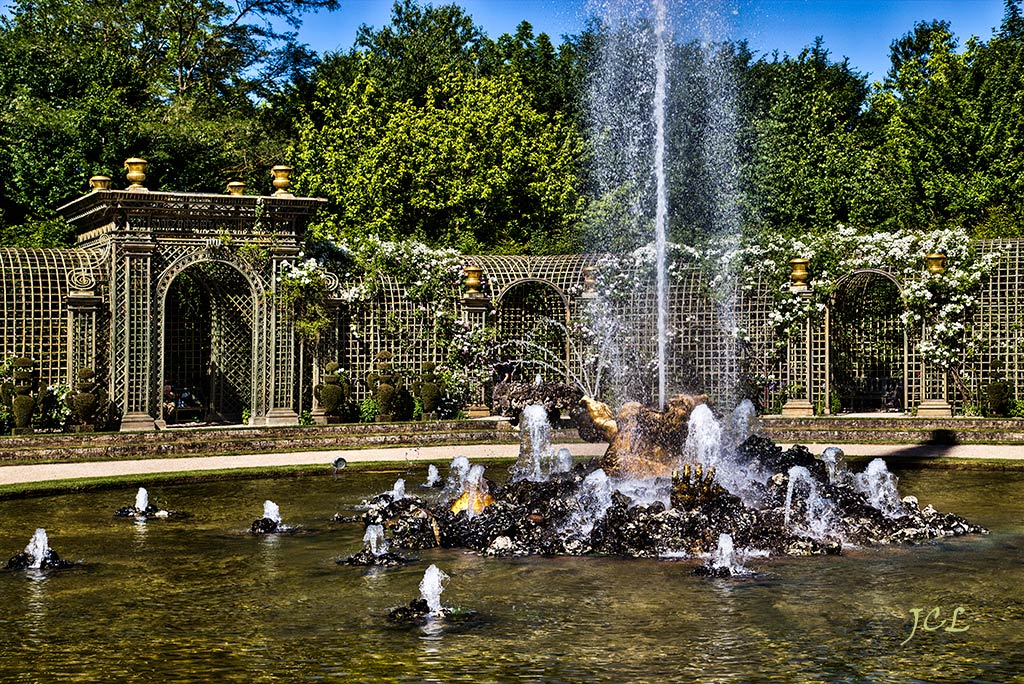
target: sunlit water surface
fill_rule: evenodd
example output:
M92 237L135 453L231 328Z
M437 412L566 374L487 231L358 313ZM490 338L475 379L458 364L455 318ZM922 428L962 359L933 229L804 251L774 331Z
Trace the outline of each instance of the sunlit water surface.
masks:
M403 568L374 570L337 565L335 560L359 550L363 526L331 522L334 512L350 512L369 493L390 490L397 477L405 477L411 491L427 477L423 469L377 473L347 470L337 476L149 487L153 503L195 514L190 520L140 523L111 517L115 509L133 502L135 488L0 503L0 555L5 559L23 549L36 527L46 527L52 548L82 566L53 573L0 571L0 681L244 682L320 680L382 682L767 682L1007 682L1024 674L1024 477L1019 474L935 471L901 473L900 490L944 510L953 510L991 528L991 535L899 548L850 550L842 557L751 560L754 577L710 581L692 575L692 563L595 557L492 559L452 549L420 552L420 562ZM441 602L478 612L470 622L409 628L388 626L387 610L417 597L419 581L430 562L452 576ZM284 524L301 527L295 534L254 537L246 532L268 498L279 504ZM941 610L933 628L960 608L955 631L914 629L911 609Z

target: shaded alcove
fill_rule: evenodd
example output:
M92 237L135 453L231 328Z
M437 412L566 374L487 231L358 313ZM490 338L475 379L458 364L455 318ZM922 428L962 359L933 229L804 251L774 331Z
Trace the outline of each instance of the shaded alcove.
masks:
M180 396L186 390L204 409L185 411L179 416L163 416L175 420L197 418L234 423L241 422L244 411L252 406L254 304L251 286L243 275L230 265L218 262L203 262L191 266L173 279L166 296L163 335L163 366L162 385Z
M565 296L551 284L538 280L529 280L515 283L502 292L495 302L495 325L500 348L500 356L514 363L510 366L523 379L530 379L538 372L547 380L565 380L565 372L568 361L568 353L566 333L569 320L568 308Z
M857 271L840 280L829 308L828 340L829 344L830 387L834 402L838 399L840 412L870 412L902 410L906 408L907 358L907 334L901 315L904 310L900 286L890 274L874 269Z

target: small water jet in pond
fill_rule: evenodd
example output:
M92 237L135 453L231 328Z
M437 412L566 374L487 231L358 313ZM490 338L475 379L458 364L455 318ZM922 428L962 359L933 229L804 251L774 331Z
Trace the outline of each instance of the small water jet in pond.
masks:
M835 528L835 508L831 501L820 493L818 485L808 469L802 466L794 465L789 470L786 496L784 510L784 525L789 526L793 523L792 516L794 508L794 494L799 488L803 493L803 506L807 529L815 539L824 540Z
M736 557L736 553L731 535L723 533L719 537L717 547L706 563L695 568L695 574L712 577L726 577L748 573L747 569L740 564Z
M428 621L445 618L452 615L453 611L442 606L440 598L444 588L444 583L449 579L448 575L432 564L427 568L419 585L420 593L420 598L414 600L407 605L393 609L389 612L388 621L396 623L408 623L423 624Z
M10 558L5 565L5 569L16 570L34 569L39 570L67 568L75 563L64 560L53 550L49 547L47 535L44 528L37 528L24 551Z
M430 488L443 487L444 483L441 478L438 470L436 466L432 464L429 464L426 482L421 485L423 487Z
M820 459L825 465L826 473L831 484L838 484L847 481L851 476L845 457L843 450L837 447L828 447L822 453Z
M266 534L290 530L290 528L282 524L282 519L278 505L271 500L264 501L263 516L252 523L250 529L250 533L255 534Z
M391 567L416 561L388 551L388 544L382 525L375 524L367 526L363 539L363 547L359 552L345 559L337 561L341 564L364 566L376 566Z
M904 507L897 490L897 477L889 471L883 459L876 458L869 463L865 471L854 476L854 481L856 489L865 495L872 506L891 518L897 518L904 514Z
M187 517L186 513L178 511L165 510L151 503L148 497L148 492L145 487L140 487L137 493L134 505L120 508L114 514L115 517L131 518L140 521L144 521L154 518L158 519L179 518Z
M535 404L523 408L520 422L520 455L511 472L514 480L525 479L536 482L546 481L552 474L568 471L572 464L571 453L561 450L556 453L551 444L552 430L547 411L543 405Z

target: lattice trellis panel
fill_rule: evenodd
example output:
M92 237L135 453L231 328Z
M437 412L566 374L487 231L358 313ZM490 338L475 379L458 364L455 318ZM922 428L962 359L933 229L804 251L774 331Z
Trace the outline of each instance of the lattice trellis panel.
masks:
M0 248L0 357L25 356L35 360L40 386L71 383L69 369L74 362L70 357L71 352L66 299L72 291L84 288L100 296L105 275L99 257L95 252L83 250ZM97 311L97 325L101 325L106 319ZM89 330L83 330L80 335L90 335ZM92 343L94 339L90 338L83 341Z

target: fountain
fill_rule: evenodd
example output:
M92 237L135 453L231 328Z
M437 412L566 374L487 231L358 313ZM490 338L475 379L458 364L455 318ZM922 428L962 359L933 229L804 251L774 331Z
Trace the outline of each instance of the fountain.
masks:
M420 486L428 488L443 487L444 483L441 478L437 467L433 464L429 464L428 469L427 480Z
M384 528L378 524L367 525L363 540L363 547L359 552L345 559L338 560L339 564L362 566L378 566L389 567L401 565L416 561L388 551L389 545L385 535Z
M49 547L47 535L44 528L37 528L24 551L10 558L5 565L5 569L18 570L31 569L35 570L58 569L72 566L72 562L61 559L55 551Z
M115 511L114 516L118 517L131 518L141 522L154 518L158 519L179 518L187 517L186 513L178 511L165 510L149 502L148 493L145 487L140 487L137 493L134 505L123 507Z
M698 566L695 570L695 574L713 577L728 577L749 572L738 562L731 535L724 533L719 536L717 547L705 564Z
M450 577L432 563L426 570L422 579L419 584L420 598L413 601L406 606L395 608L389 612L388 620L395 623L408 623L423 624L432 620L442 619L452 615L453 611L442 606L440 599L445 583Z
M250 527L250 533L255 534L266 534L280 532L289 530L290 528L282 524L282 519L278 505L272 501L266 500L264 503L263 513L262 517L254 521Z

